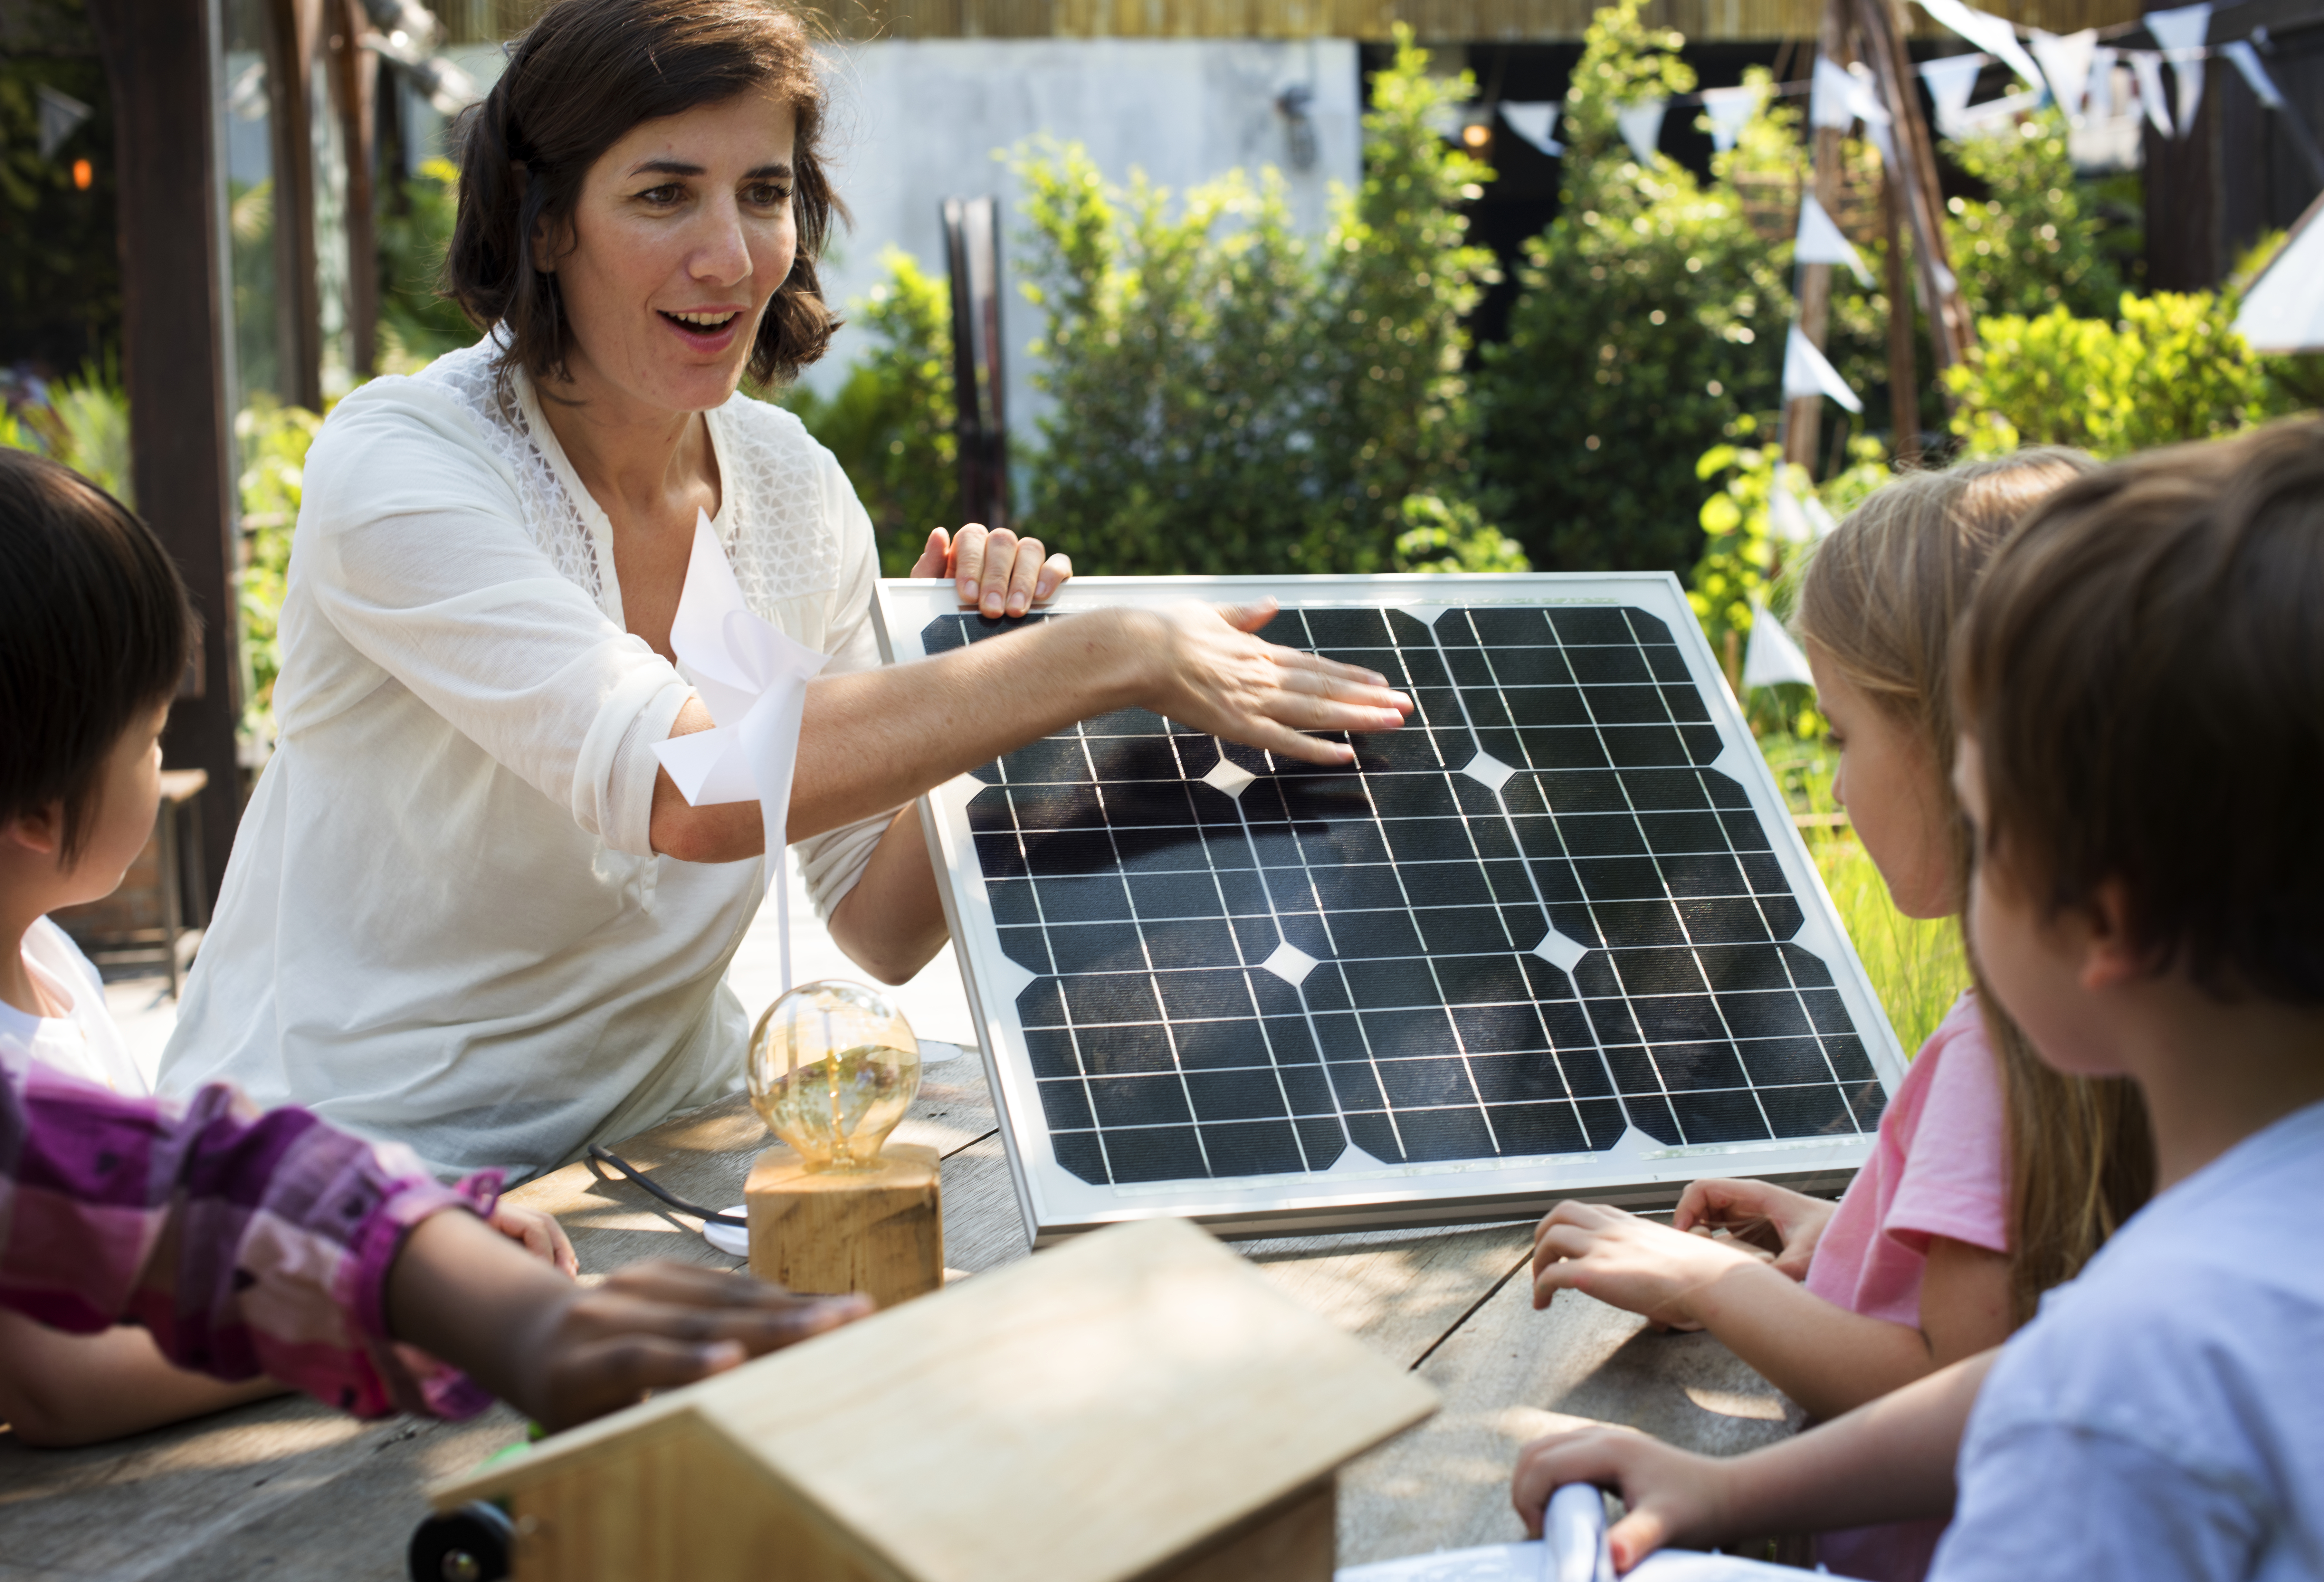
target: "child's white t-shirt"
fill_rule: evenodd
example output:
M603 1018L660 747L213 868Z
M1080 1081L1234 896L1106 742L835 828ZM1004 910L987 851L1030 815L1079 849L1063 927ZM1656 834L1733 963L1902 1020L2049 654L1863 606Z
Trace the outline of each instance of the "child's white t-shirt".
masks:
M43 916L25 934L22 950L25 966L52 1003L69 1007L61 1017L40 1017L0 1000L0 1049L28 1055L84 1080L127 1095L146 1096L151 1087L131 1054L107 1007L101 975L59 925Z
M2037 1318L2006 1345L1973 1409L1959 1460L1956 1514L1932 1568L1931 1582L2022 1582L2037 1577L2273 1582L2324 1577L2324 1253L2308 1212L2324 1197L2324 1103L2275 1123L2153 1201L2121 1229L2076 1280L2048 1293Z

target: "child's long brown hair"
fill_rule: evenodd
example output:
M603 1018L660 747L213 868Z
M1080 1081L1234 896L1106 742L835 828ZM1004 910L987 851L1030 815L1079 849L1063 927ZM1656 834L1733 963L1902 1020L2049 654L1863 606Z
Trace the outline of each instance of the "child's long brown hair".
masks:
M1957 895L1966 897L1972 851L1950 785L1957 738L1947 673L1951 630L1988 558L2019 518L2053 489L2096 464L2080 451L2034 446L2006 457L1901 477L1876 492L1817 547L1803 580L1795 623L1805 640L1926 743L1952 830L1950 865ZM2013 1324L2030 1319L2043 1292L2073 1277L2110 1235L2153 1192L2153 1149L2143 1100L2127 1080L2069 1078L2044 1065L1984 986L1971 952L1971 970L2004 1094L2011 1170L2010 1282Z

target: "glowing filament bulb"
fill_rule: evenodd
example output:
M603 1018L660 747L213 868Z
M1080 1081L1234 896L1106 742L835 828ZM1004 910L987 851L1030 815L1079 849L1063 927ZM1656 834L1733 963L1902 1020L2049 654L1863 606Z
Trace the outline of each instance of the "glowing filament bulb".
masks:
M770 1006L753 1032L747 1076L752 1103L771 1131L799 1154L810 1171L868 1171L877 1168L880 1150L918 1092L922 1070L916 1036L890 999L875 989L844 980L825 980L796 987Z

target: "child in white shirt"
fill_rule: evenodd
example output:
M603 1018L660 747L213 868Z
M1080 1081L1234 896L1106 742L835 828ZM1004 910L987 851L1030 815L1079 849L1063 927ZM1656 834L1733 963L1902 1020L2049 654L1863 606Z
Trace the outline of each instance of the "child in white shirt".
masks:
M2143 1091L2154 1137L2157 1194L2013 1339L1782 1445L1721 1463L1601 1430L1538 1440L1521 1455L1512 1497L1531 1523L1554 1487L1576 1481L1618 1488L1630 1510L1609 1535L1623 1570L1665 1543L1711 1544L1748 1530L1803 1529L1951 1513L1933 1582L2019 1582L2043 1577L2275 1580L2324 1575L2324 1265L2304 1210L2324 1192L2324 421L2303 418L2230 440L2161 451L2077 480L2034 512L1988 568L1956 639L1957 785L1978 845L1969 930L1990 989L2049 1065L2071 1075L2126 1075Z

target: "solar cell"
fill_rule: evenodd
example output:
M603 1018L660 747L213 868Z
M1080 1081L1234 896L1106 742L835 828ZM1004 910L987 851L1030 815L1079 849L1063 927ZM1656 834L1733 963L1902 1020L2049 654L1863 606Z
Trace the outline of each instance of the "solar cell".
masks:
M1379 671L1418 705L1406 730L1355 737L1352 766L1312 766L1213 738L1139 709L1102 716L1012 753L934 793L923 806L1029 1225L1038 1237L1155 1211L1192 1213L1231 1230L1515 1217L1564 1194L1665 1202L1694 1174L1749 1173L1831 1185L1858 1164L1900 1065L1894 1041L1675 584L1668 576L1288 579L1268 584L1288 605L1261 636ZM1224 581L1081 579L1053 613L1000 622L956 611L944 584L883 583L878 614L890 658L928 657L1099 604L1250 592Z

